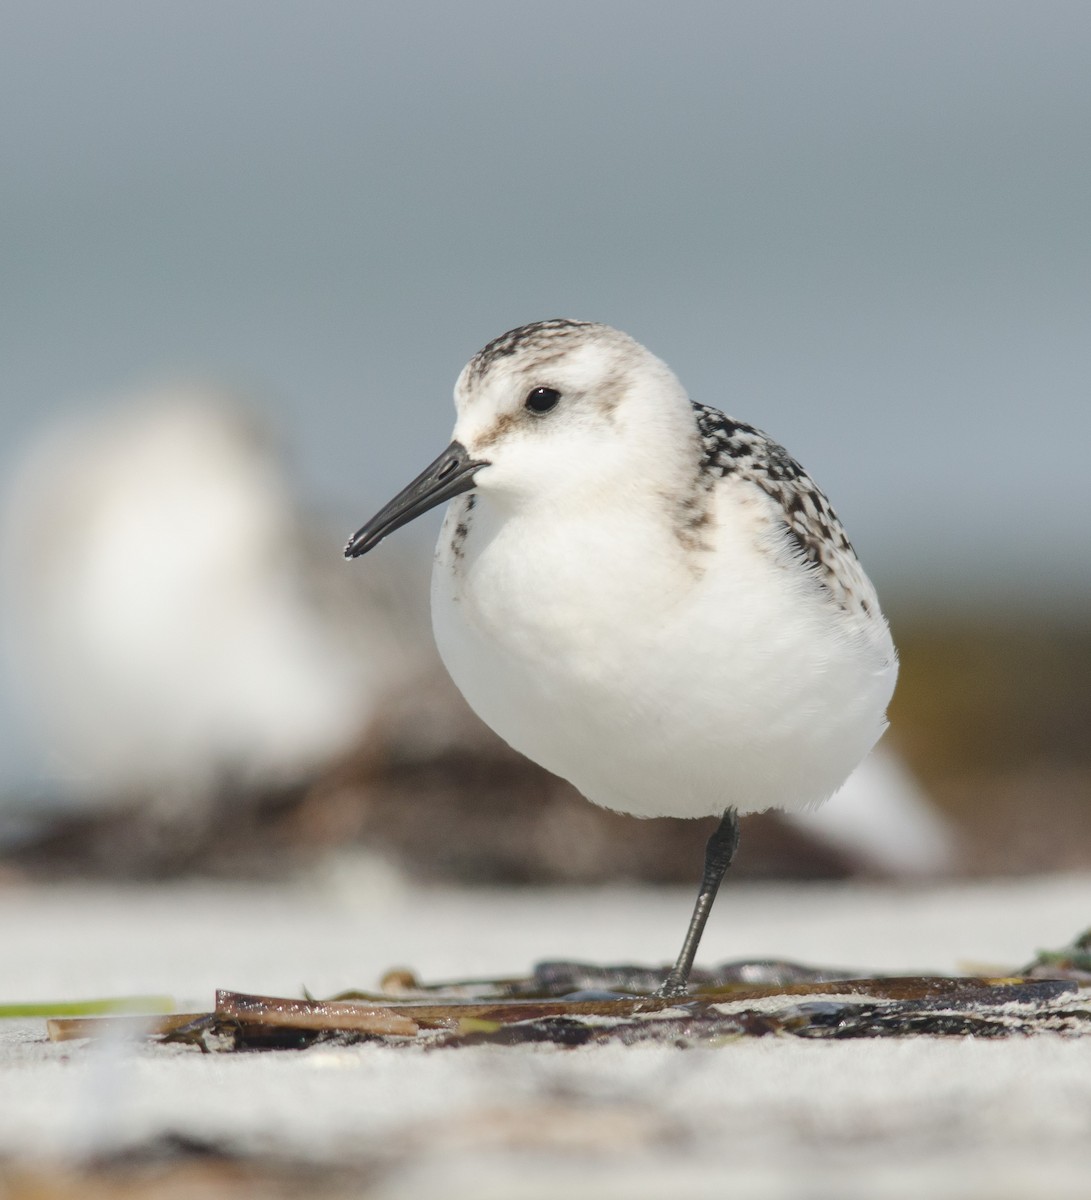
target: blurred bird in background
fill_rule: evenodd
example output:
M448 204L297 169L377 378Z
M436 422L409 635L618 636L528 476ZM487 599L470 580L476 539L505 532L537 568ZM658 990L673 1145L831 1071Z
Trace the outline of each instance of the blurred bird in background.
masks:
M289 794L346 751L373 719L386 692L425 658L406 635L405 600L390 572L363 588L324 554L322 532L302 513L273 434L237 399L213 390L179 389L160 392L58 427L29 451L8 497L4 542L7 630L13 664L37 715L63 792L81 805L124 811L134 857L181 863L249 798Z

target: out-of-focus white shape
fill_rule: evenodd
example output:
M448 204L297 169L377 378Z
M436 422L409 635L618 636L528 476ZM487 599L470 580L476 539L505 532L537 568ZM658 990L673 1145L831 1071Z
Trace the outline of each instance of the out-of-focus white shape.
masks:
M399 599L362 590L380 585L343 569L338 536L321 539L305 526L278 455L258 422L231 400L213 393L182 390L153 395L117 411L58 427L27 455L8 499L3 543L9 642L24 688L31 695L66 783L96 802L151 796L179 806L206 799L223 786L251 789L294 783L346 749L366 726L387 687L406 671Z
M896 752L882 744L865 759L833 797L817 810L783 815L787 821L824 842L848 853L854 860L884 874L899 876L924 876L940 874L952 868L956 857L955 835Z

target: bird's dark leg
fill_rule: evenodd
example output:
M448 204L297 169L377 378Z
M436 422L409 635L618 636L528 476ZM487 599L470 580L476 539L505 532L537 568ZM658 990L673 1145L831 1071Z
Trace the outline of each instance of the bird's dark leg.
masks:
M734 856L739 841L739 823L737 810L729 807L724 813L719 826L707 843L701 884L682 949L675 964L658 991L658 996L670 998L683 996L687 993L688 981L701 937L720 884Z

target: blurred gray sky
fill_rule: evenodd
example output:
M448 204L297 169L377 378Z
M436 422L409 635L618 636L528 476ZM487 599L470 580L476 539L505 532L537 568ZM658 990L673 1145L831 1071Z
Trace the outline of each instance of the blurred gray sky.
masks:
M1091 6L1086 1L643 3L377 3L190 0L186 3L6 1L0 19L2 472L53 413L98 404L131 386L197 375L250 388L287 432L310 495L354 527L437 452L450 434L450 388L463 361L490 336L526 320L566 314L618 324L667 359L695 396L765 428L787 444L829 492L887 597L930 591L1084 604L1091 597L1086 460L1091 424Z

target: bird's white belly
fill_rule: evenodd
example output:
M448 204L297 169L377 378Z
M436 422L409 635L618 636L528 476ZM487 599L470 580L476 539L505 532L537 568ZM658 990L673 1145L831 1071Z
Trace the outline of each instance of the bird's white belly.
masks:
M897 668L889 640L848 636L838 609L794 584L784 567L755 547L751 530L740 529L736 546L718 546L717 559L731 564L731 570L689 571L661 545L644 545L628 560L594 545L602 530L566 531L567 544L534 541L513 524L480 530L457 559L448 552L450 516L437 553L432 592L433 625L439 651L454 680L476 713L513 747L565 779L596 804L640 816L706 816L732 805L742 812L812 807L835 791L880 736Z

